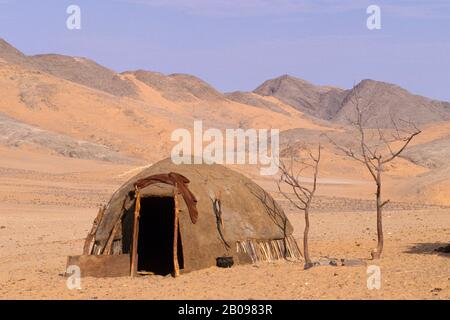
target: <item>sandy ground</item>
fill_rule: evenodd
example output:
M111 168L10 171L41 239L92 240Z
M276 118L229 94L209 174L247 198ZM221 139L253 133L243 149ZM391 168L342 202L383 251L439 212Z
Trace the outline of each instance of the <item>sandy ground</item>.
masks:
M450 299L450 257L431 253L443 240L449 238L450 209L386 212L386 245L384 258L376 262L366 261L370 265L375 264L381 268L381 290L368 290L366 266L350 267L318 267L304 271L301 263L289 262L268 263L233 267L229 269L211 268L186 274L176 279L170 277L150 276L133 279L127 277L110 279L82 278L82 290L69 290L66 286L66 279L62 277L67 255L80 253L84 238L96 211L92 209L2 205L1 248L0 298L18 299L322 299ZM372 214L344 211L343 213L317 213L312 220L311 248L313 257L323 256L367 259L369 250L375 245ZM298 231L302 228L301 218L295 214L290 217Z
M0 180L0 299L381 299L450 299L450 256L434 253L434 249L450 240L450 208L426 206L411 209L411 205L395 205L395 211L386 211L384 217L386 239L384 257L377 262L366 260L368 265L378 265L381 269L381 289L368 290L367 285L367 266L347 267L322 266L305 271L301 262L282 262L240 266L229 269L211 268L182 275L178 278L155 276L148 276L131 279L127 277L110 279L82 278L82 290L68 290L64 276L67 255L81 254L83 241L97 212L98 204L108 199L110 193L125 179L121 172L127 172L128 168L74 160L73 166L78 170L58 170L57 162L48 167L37 167L29 171L2 167ZM368 259L370 250L376 245L375 216L369 206L362 206L353 199L331 199L321 202L321 208L311 217L311 253L314 258L324 257ZM291 211L288 215L295 228L295 237L300 240L303 225L302 216Z

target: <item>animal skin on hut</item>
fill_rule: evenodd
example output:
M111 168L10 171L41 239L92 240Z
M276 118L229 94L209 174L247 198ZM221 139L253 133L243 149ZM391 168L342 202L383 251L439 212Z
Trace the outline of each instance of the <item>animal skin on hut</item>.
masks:
M173 185L181 194L188 208L190 218L193 224L197 223L198 215L198 211L196 206L197 200L192 192L188 189L187 184L191 181L183 175L171 172L167 174L161 174L153 175L143 179L139 180L134 184L135 188L142 189L150 185L157 183L163 183Z

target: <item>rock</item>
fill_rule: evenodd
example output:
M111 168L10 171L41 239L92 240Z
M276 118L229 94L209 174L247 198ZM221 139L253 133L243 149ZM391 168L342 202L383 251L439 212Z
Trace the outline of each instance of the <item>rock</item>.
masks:
M450 253L450 243L449 245L441 247L438 248L434 250L434 251L442 253Z
M362 260L358 259L341 259L341 265L344 266L365 266L366 264L366 262Z
M338 260L334 258L322 257L316 263L321 266L337 266L338 264Z
M331 260L329 263L329 265L333 266L337 266L338 265L336 260Z

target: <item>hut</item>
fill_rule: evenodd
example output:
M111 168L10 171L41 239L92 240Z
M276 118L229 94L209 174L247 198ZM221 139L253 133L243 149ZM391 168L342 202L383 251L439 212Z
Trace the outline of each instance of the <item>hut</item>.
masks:
M295 240L292 235L293 229L282 209L269 194L247 177L221 165L215 164L209 165L205 164L175 165L169 159L165 159L144 170L120 187L113 195L108 204L101 209L85 242L83 256L70 256L67 264L80 266L82 276L112 276L135 275L141 273L164 274L178 274L221 264L226 265L252 263L260 261L272 261L285 258L292 259L301 259L301 253Z

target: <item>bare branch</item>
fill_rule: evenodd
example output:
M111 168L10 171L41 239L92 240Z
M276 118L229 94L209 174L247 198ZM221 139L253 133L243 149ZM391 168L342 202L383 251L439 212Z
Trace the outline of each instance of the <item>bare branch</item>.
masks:
M385 201L381 204L381 207L383 207L389 203L390 203L390 200L389 199Z
M391 156L386 159L385 159L381 162L384 164L389 162L393 160L399 156L406 148L413 139L416 136L421 133L421 130L419 130L416 128L417 130L404 139L403 137L404 144L396 151L392 153L391 151Z

